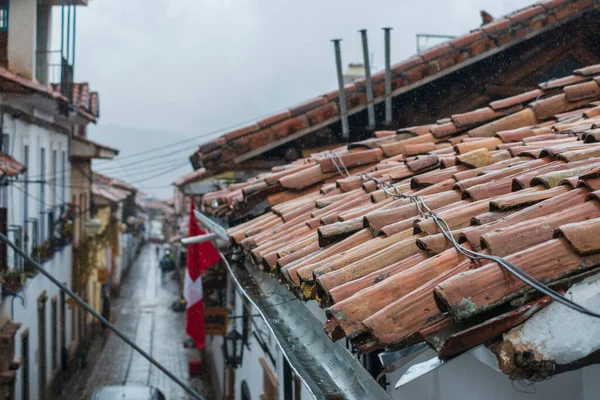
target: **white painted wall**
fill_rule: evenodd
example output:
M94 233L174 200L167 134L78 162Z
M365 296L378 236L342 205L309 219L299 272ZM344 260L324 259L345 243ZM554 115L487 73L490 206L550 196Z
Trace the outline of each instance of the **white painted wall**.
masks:
M7 50L9 70L31 80L35 80L35 68L36 40L37 0L14 0L10 2L8 43Z
M396 372L387 375L389 385L387 390L393 399L402 400L410 399L429 400L478 400L482 399L501 400L558 400L569 399L596 400L600 391L600 364L556 376L528 387L521 386L519 382L511 382L508 376L485 364L473 355L467 354L438 369L411 382L396 391L394 386L403 373L412 365L431 359L435 354L434 350L429 350ZM263 378L263 370L257 359L265 357L277 375L280 387L280 400L283 400L283 355L261 319L257 317L255 321L266 335L270 350L276 359L276 368L251 334L249 341L250 349L244 348L243 365L236 370L235 400L241 399L241 384L245 379L250 390L252 399L259 399L262 392ZM217 364L216 369L219 375L219 385L223 386L223 363L221 353L222 338L208 338L207 344L211 349ZM306 307L320 320L324 320L324 313L315 302L309 302ZM242 300L240 295L236 293L235 308L235 315L242 315ZM309 391L303 386L301 395L303 400L311 398ZM233 324L241 334L242 328L241 319L237 319ZM251 332L256 329L252 325Z
M29 329L29 351L30 355L29 366L30 400L38 400L39 374L39 333L37 299L45 289L48 297L46 304L46 340L47 382L48 384L61 365L60 332L60 289L54 285L42 274L37 274L34 278L27 278L23 291L23 297L27 300L24 307L19 299L15 299L13 321L22 323L22 327L16 335L16 343L15 350L18 358L21 354L21 334L24 329ZM68 245L56 253L54 258L42 264L44 268L62 282L71 287L71 264L72 246ZM52 314L52 300L53 296L57 296L57 339L58 343L57 370L52 370L52 338L51 334ZM68 347L73 338L71 329L73 315L73 311L66 306L66 342ZM2 302L2 313L6 316L11 316L12 297L5 297ZM21 395L23 367L17 371L16 394L15 399L22 399Z
M58 354L56 354L57 368L61 366L60 331L60 290L43 275L39 274L27 279L23 289L23 296L28 302L24 305L16 298L14 302L14 316L12 297L3 297L1 307L2 315L23 324L16 337L16 355L20 357L21 347L21 331L29 328L30 364L29 375L31 400L38 400L39 340L37 301L41 293L45 291L48 297L46 304L46 349L47 371L46 382L50 382L56 371L52 369L52 297L57 296L57 332ZM70 185L70 163L68 163L68 139L66 135L50 131L37 125L32 125L4 114L4 133L9 135L9 153L19 161L24 162L24 146L29 145L29 162L28 175L30 180L48 180L52 179L53 159L53 150L57 150L57 184L61 185L62 161L62 152L66 154L65 179L66 185ZM23 182L14 182L7 189L7 203L9 224L24 225L24 205L27 200L29 217L39 218L41 211L70 200L70 187L56 187L56 200L53 195L53 185L45 184L44 196L41 198L41 184L29 184L29 198L25 198ZM71 286L71 268L72 246L68 245L57 251L53 258L43 264L44 268L67 286ZM73 339L72 330L72 311L67 306L66 319L66 343L68 348ZM45 164L46 177L40 176L41 168L40 151L42 147L46 149ZM23 368L17 372L16 398L21 398L21 387ZM52 116L36 110L30 110L37 118L52 120ZM9 252L9 265L13 266L14 253ZM46 217L45 236L50 236ZM18 180L25 180L24 176L20 175ZM28 252L32 242L30 238ZM24 4L30 0L23 0Z
M482 398L496 400L552 400L575 399L588 400L597 399L600 388L600 366L596 365L559 375L543 382L536 383L529 387L523 387L517 382L512 383L506 375L486 365L470 354L465 355L438 369L411 382L397 390L393 388L400 376L410 365L427 360L436 354L430 349L411 363L400 370L388 375L391 387L388 391L395 399L460 400L478 400Z

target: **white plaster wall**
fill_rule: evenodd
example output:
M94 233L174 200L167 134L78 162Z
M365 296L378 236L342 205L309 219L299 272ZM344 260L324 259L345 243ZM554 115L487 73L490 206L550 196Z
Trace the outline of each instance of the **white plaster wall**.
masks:
M284 400L284 356L273 335L271 335L269 328L260 317L253 317L255 325L251 324L248 347L244 347L243 363L236 371L235 396L235 400L241 399L241 386L244 379L249 387L252 399L259 399L263 391L263 369L259 361L261 357L265 359L270 367L276 374L279 384L279 399ZM258 334L257 328L261 331L263 340L267 345L271 354L276 361L276 365L273 364L269 357L263 350L258 342L252 333L256 331ZM236 292L235 315L243 315L243 300L241 295ZM307 388L303 384L301 394L301 399L308 399L312 398ZM237 318L233 324L237 324L236 329L242 334L242 320ZM251 306L250 314L254 315L258 314L258 310Z
M47 370L46 382L50 384L50 381L61 365L60 333L60 289L40 273L32 278L27 278L22 294L26 301L25 307L19 299L15 299L13 321L23 324L16 336L16 355L20 358L21 350L21 334L24 329L29 329L29 350L30 354L29 365L30 400L38 400L39 374L39 333L37 300L41 293L45 290L48 297L46 304L46 352ZM71 263L72 247L69 245L58 251L52 259L44 263L43 267L60 281L70 287L71 281ZM52 314L52 299L55 295L57 299L57 339L58 343L57 362L57 370L52 370L52 338L51 334ZM67 347L71 342L73 337L71 331L73 311L66 306L66 339ZM2 302L2 314L11 317L12 297L5 297ZM21 398L21 387L23 368L20 368L17 373L16 394L17 399Z
M432 350L428 351L401 369L387 376L389 385L388 392L393 399L404 400L408 399L439 400L478 400L482 399L501 400L558 400L569 399L596 400L600 391L600 364L556 376L549 380L537 383L529 387L522 386L517 382L512 383L506 375L490 367L471 355L466 355L457 359L435 371L421 377L395 391L394 386L404 371L414 364L428 360L436 355ZM277 375L280 387L280 399L283 400L283 355L276 345L269 346L278 363L275 369L252 335L249 340L250 349L245 348L243 364L236 372L235 400L241 399L241 383L245 379L250 389L252 399L258 399L262 392L263 378L263 371L258 361L260 357L266 358ZM324 312L310 301L307 306L319 320L324 319ZM309 391L303 386L301 395L303 400L312 398ZM242 315L241 302L238 294L235 315ZM258 326L263 328L263 332L269 332L260 318L254 318ZM215 349L218 342L219 353L222 340L207 342ZM224 374L221 366L218 371L220 377ZM241 320L237 328L241 333ZM273 338L269 336L274 344ZM250 329L255 330L254 326Z
M56 370L52 371L52 338L51 334L52 312L52 297L57 296L57 338L58 344L57 365L59 369L61 363L60 344L60 289L53 284L42 273L31 278L27 278L23 290L23 296L26 300L26 305L22 304L19 299L15 299L13 320L23 324L16 338L16 354L20 357L21 347L21 332L25 329L29 329L30 356L30 373L29 377L31 400L38 400L38 374L39 356L37 299L45 289L48 299L46 305L46 349L47 371L46 381L49 383ZM29 125L18 119L5 115L4 133L9 134L11 153L17 160L23 162L23 145L29 145L29 179L43 179L40 175L40 146L46 148L46 179L51 179L52 163L52 150L57 149L57 178L61 173L61 159L63 150L67 157L65 182L70 185L68 154L68 137L62 134L52 132L35 125ZM57 251L52 259L44 263L43 267L60 281L70 287L71 283L71 268L72 246L68 245ZM22 183L15 182L8 187L8 214L9 224L23 225L25 196ZM39 218L41 210L52 206L52 186L46 184L45 191L44 206L40 202L40 184L29 183L29 217ZM66 318L66 342L67 346L72 342L73 336L71 331L73 311L67 307ZM12 297L2 298L1 310L4 316L11 317L13 304ZM23 368L17 372L16 398L21 398L21 385ZM57 187L57 204L62 203L62 188ZM71 190L67 187L65 191L65 202L69 201ZM46 119L50 116L36 111L35 116ZM13 254L9 251L9 260L13 260ZM21 174L19 180L25 179ZM46 221L46 237L48 230Z
M35 66L36 40L37 0L10 0L8 46L7 45L8 64L9 70L29 79L35 80Z
M494 400L557 400L570 399L593 400L597 399L600 388L600 366L592 366L555 376L548 380L525 387L518 382L511 382L506 375L486 365L470 354L465 355L438 369L411 382L397 390L393 388L401 375L409 366L432 358L435 354L432 350L428 351L400 370L388 375L390 386L388 391L394 399L460 400L478 400L483 398Z

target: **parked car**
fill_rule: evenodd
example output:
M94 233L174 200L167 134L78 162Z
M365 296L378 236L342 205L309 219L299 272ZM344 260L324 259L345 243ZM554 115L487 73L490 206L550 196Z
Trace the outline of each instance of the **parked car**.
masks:
M164 243L165 239L164 235L159 231L152 231L149 237L149 241L152 243Z
M96 390L92 395L91 400L166 400L166 398L162 392L156 388L149 386L107 386Z

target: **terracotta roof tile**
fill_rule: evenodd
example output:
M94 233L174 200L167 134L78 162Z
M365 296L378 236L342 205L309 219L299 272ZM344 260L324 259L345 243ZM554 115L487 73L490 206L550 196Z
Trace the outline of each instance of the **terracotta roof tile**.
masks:
M531 33L573 14L592 6L592 1L580 0L571 2L548 2L534 5L516 11L504 18L497 19L473 31L392 66L394 91L438 72L446 70L497 47L517 40L527 33ZM253 149L262 148L275 140L287 137L301 130L316 129L329 121L335 122L339 112L337 108L338 91L332 91L251 125L225 134L224 141L214 141L208 146L213 151L203 151L194 156L203 162L209 174L224 167L222 161L229 161ZM445 121L432 128L421 128L426 133L432 132L435 138L447 138L465 129L480 125L482 121L489 122L516 111L511 107L520 107L535 99L539 99L533 107L538 120L545 120L555 115L564 113L582 106L579 101L597 96L592 84L569 88L563 94L562 87L589 80L599 69L593 66L576 70L572 76L551 81L541 85L547 95L557 94L566 98L540 98L540 89L507 99L492 102L486 112L478 111L463 117L459 115L451 121ZM361 79L344 87L347 97L347 106L351 109L364 106L367 102L364 90L365 80ZM375 94L378 98L384 94L383 71L373 73ZM489 109L502 114L489 113ZM443 164L452 163L447 158ZM247 136L252 137L245 140L239 140Z
M0 177L4 177L8 176L9 177L15 176L27 170L27 167L19 162L15 159L9 155L3 152L0 152Z
M507 274L497 265L464 261L431 218L424 218L410 199L394 199L372 182L364 182L358 173L366 173L394 184L399 193L416 194L453 229L453 237L477 251L502 256L538 279L551 283L581 274L600 265L600 245L592 233L596 223L583 223L600 217L600 197L589 190L600 190L600 169L595 159L600 152L593 118L585 118L584 111L572 112L574 106L589 110L597 106L589 93L594 81L557 87L555 96L538 99L538 92L504 103L519 107L501 113L491 108L433 124L399 130L400 135L384 134L382 139L335 149L336 156L325 151L210 196L204 202L204 212L221 212L222 208L212 208L211 201L232 198L230 213L244 212L243 203L262 198L264 189L280 191L269 195L282 199L270 211L228 232L233 240L258 266L284 280L295 294L305 300L315 299L327 309L326 332L336 339L344 336L367 350L425 340L433 344L435 336L442 339L434 348L445 358L477 345L482 337L492 340L519 321L526 312L536 313L542 306L517 308L508 301L533 293L520 281ZM443 142L431 133L443 125L456 124L456 118L470 128L469 136L451 131ZM352 176L340 175L332 160L339 156ZM481 333L484 326L495 334L491 338ZM472 337L473 331L484 336ZM494 150L504 146L510 150Z
M501 18L493 21L485 25L483 25L481 29L488 35L492 35L500 31L509 27L511 23L510 19L505 18Z
M507 16L512 22L521 22L529 19L540 14L541 13L545 12L545 8L540 5L533 5L513 13L512 13Z

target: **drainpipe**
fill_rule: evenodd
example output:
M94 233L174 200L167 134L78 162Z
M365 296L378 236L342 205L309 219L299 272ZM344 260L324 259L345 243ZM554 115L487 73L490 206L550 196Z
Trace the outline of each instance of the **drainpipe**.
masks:
M341 56L340 43L341 39L333 39L335 55L337 75L338 81L339 97L340 111L342 127L342 135L344 139L349 139L349 129L346 104L346 98L345 94L343 77Z
M367 34L367 29L363 29L359 31L361 34L365 74L366 86L366 95L368 115L368 120L369 128L374 129L375 127L375 116L373 100L372 78L371 75L369 57Z
M385 30L384 31L385 59L385 122L388 127L392 124L392 102L391 93L392 89L391 82L391 61L390 52L391 54L390 45L390 32L393 28L386 27L381 29Z

